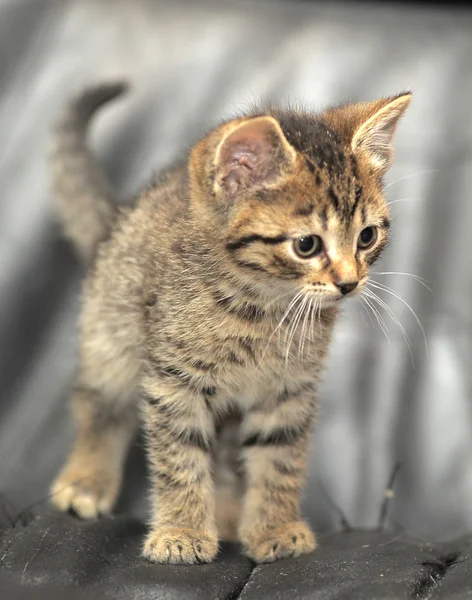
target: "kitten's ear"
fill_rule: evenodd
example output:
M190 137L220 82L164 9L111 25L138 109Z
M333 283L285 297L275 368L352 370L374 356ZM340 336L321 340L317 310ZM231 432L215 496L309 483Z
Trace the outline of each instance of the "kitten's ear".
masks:
M395 98L372 104L373 114L364 121L359 126L355 131L351 143L352 149L355 153L362 152L379 172L384 173L390 166L393 160L394 153L393 140L394 135L399 119L403 115L411 100L411 93L407 93ZM384 104L376 110L375 110L380 103Z
M269 116L259 116L235 124L223 138L218 145L214 158L215 176L215 191L223 191L231 196L235 196L242 191L252 187L269 185L275 182L289 164L294 160L296 153L287 141L276 119Z

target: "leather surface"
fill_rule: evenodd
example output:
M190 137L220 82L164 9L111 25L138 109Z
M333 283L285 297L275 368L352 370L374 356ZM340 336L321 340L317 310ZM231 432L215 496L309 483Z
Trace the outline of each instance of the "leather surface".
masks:
M67 393L74 374L80 268L54 222L49 196L47 162L48 136L57 113L71 94L92 81L126 76L134 85L133 93L98 116L91 139L122 200L130 197L157 171L173 161L178 153L218 120L263 97L280 103L288 99L317 107L346 100L364 100L413 88L414 101L397 134L397 160L386 182L394 222L390 250L374 272L410 272L425 279L433 294L410 276L378 275L373 278L392 287L416 311L425 331L428 353L420 328L404 303L385 292L382 297L399 319L410 340L411 357L401 331L387 316L389 342L364 312L359 301L351 301L338 327L320 397L319 415L304 510L319 533L339 528L341 511L353 527L375 527L386 483L396 464L400 464L387 521L425 539L454 538L472 530L472 424L470 359L472 351L470 240L472 168L470 107L472 98L472 12L468 9L383 3L259 2L154 2L144 0L64 0L2 0L0 6L0 490L6 491L17 511L46 499L50 482L63 461L73 433L67 406ZM145 471L141 442L138 438L128 461L126 483L116 512L141 522L146 518ZM137 521L130 521L130 548L136 548ZM450 581L463 575L456 567L447 574ZM113 529L102 536L120 536Z
M22 515L22 519L8 519L2 504L3 525L0 537L0 598L40 598L52 600L92 598L120 600L229 599L252 600L266 598L281 600L296 598L301 600L430 599L436 598L444 600L470 597L472 576L470 556L471 536L446 544L434 544L419 541L404 533L379 531L346 531L323 536L315 554L282 561L274 564L256 566L241 555L236 545L224 544L216 563L193 566L152 565L139 556L144 530L142 523L126 516L108 517L99 521L85 522L70 516L45 510Z
M362 531L353 531L328 535L320 540L320 548L315 555L291 559L281 564L256 566L241 595L241 600L251 600L255 598L270 598L274 600L293 598L304 600L349 600L382 599L461 598L469 596L472 572L469 560L470 553L462 554L470 545L470 538L464 538L451 545L429 544L405 536L382 532Z
M236 546L226 545L222 551L222 559L210 565L200 565L196 568L149 564L140 554L145 528L141 522L124 516L105 518L99 521L85 522L68 515L45 512L29 518L26 525L14 527L4 532L0 539L1 577L5 581L20 583L24 587L40 585L57 593L66 590L84 590L99 598L122 599L139 598L144 600L182 598L192 600L214 598L229 598L243 587L252 570L251 561L243 557Z

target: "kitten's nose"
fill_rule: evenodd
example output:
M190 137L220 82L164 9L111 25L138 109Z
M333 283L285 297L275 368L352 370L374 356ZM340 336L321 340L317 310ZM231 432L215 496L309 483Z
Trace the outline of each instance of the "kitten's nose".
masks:
M335 283L335 284L339 289L343 295L346 295L351 292L357 287L359 282L357 281L352 281L350 282L341 282Z

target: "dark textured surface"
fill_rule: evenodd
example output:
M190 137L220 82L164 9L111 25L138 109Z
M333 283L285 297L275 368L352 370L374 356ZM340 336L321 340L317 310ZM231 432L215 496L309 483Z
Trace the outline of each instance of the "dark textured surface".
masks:
M468 539L464 538L459 546L453 543L444 549L444 552L442 565L437 563L428 566L432 574L436 574L437 581L434 585L430 580L425 578L422 589L427 588L427 594L422 597L434 600L438 599L445 600L457 600L468 599L472 597L472 537Z
M240 554L238 545L224 544L216 562L210 565L184 566L151 565L138 556L145 528L139 521L123 516L87 522L45 510L23 516L21 521L7 517L6 508L2 506L3 529L0 534L0 590L2 598L44 598L53 599L94 598L125 600L177 599L200 600L249 600L267 598L282 600L289 598L304 600L428 599L439 598L444 600L471 597L472 570L470 556L471 538L464 538L448 544L433 544L416 540L404 533L392 533L377 531L347 531L323 536L316 553L267 565L256 566Z
M414 535L427 539L461 536L472 529L472 382L470 366L472 347L470 242L472 171L472 73L472 11L403 3L267 2L158 2L147 0L1 0L0 7L0 488L10 496L14 513L46 497L51 480L64 459L73 432L65 401L74 370L80 269L53 221L46 158L50 130L60 108L74 92L93 81L125 76L134 84L131 94L102 113L92 131L92 143L123 200L131 195L156 171L173 161L205 128L260 98L318 106L350 100L369 99L413 88L414 102L399 130L397 160L387 181L393 219L391 247L376 271L413 273L426 279L434 295L408 275L374 277L395 289L417 312L426 332L428 356L419 326L404 304L387 293L383 296L402 323L410 340L413 363L400 329L389 320L389 343L364 313L359 302L352 302L338 326L320 401L319 416L305 506L306 514L319 533L339 526L338 505L354 527L376 527L384 487L395 464L401 464L386 521L391 526L399 523ZM132 597L141 598L156 584L155 569L148 570L136 555L146 513L145 468L139 439L131 454L118 511L133 518L86 526L44 517L17 531L16 552L0 552L0 576L11 564L10 576L31 583L61 582L60 570L68 557L64 582L122 582L125 587L139 574L144 585L133 587ZM315 578L321 598L341 598L346 580L358 591L371 582L362 597L466 598L472 577L468 549L455 562L420 565L425 548L401 540L377 543L374 533L370 549L354 550L353 537L327 538L314 557L256 569L243 594L255 593L260 580L275 595L287 585L286 569L303 594L309 594ZM224 556L233 566L231 585L237 590L247 573L245 560ZM381 589L383 573L399 573L394 591ZM433 555L451 557L447 546L431 550ZM178 573L168 589L185 584ZM67 531L74 553L63 545ZM354 555L352 571L341 566ZM1 538L13 540L12 530Z
M472 540L465 538L451 545L434 545L411 539L407 535L367 531L355 531L329 535L320 540L320 549L313 555L290 560L277 564L256 567L241 596L242 600L265 597L274 600L289 598L321 600L410 599L414 598L421 599L433 597L446 598L453 597L446 594L471 592L471 566L458 562L464 549ZM469 577L469 585L459 585L458 578L452 575L452 568L463 582Z
M178 567L170 565L153 565L141 558L140 553L145 529L141 522L125 517L113 517L91 522L81 521L71 516L49 512L31 517L27 523L4 531L0 538L0 568L1 578L19 583L23 586L42 586L60 590L85 590L98 597L116 599L186 598L190 600L214 598L229 598L241 588L251 573L252 563L242 556L236 546L227 545L222 548L220 559L212 564L193 567Z

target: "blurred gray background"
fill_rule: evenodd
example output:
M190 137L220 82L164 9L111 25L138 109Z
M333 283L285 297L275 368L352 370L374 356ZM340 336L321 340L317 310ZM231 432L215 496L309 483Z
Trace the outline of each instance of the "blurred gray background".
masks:
M472 184L472 11L466 8L380 2L215 1L75 0L1 0L0 11L0 487L19 509L44 498L71 440L72 424L67 408L67 392L73 378L81 270L54 221L49 196L47 158L49 135L54 119L68 98L86 84L124 76L133 83L132 94L103 110L93 126L92 143L124 201L218 120L263 97L282 104L289 101L316 108L349 100L367 100L412 88L415 99L397 134L397 160L389 175L387 192L394 220L391 247L374 271L409 273L422 277L433 292L408 275L373 275L373 279L393 288L417 314L428 342L407 306L389 293L380 294L401 324L409 340L411 355L400 327L383 311L389 340L357 300L351 301L338 327L322 391L305 507L315 527L322 531L340 527L339 508L353 526L376 526L387 481L396 464L400 464L387 521L426 537L449 537L472 530L471 268ZM128 480L118 509L144 517L146 509L142 441L137 441L128 465Z

